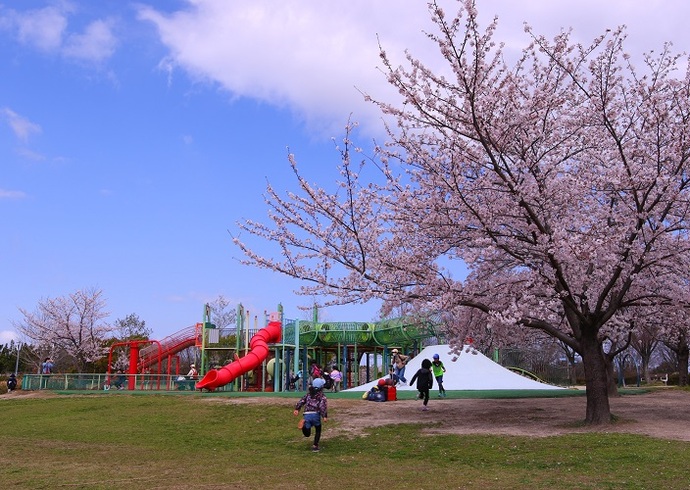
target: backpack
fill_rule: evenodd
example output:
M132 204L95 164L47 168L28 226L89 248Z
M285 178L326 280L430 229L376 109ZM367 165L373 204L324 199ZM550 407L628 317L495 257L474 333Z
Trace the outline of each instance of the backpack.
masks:
M376 390L373 390L367 393L367 400L369 401L380 402L384 402L386 401L386 397L384 393L380 391Z
M331 389L333 386L333 380L330 376L329 374L325 373L323 374L323 378L325 381L324 389Z

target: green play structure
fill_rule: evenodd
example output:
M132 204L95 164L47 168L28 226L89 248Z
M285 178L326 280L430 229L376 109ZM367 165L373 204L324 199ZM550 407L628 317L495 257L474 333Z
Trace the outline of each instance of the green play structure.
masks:
M221 389L243 391L282 391L306 389L306 374L312 361L323 367L337 366L343 374L342 388L344 389L368 382L387 373L383 371L383 366L388 366L389 350L395 347L406 353L417 354L424 341L432 339L436 342L441 341L437 323L432 319L423 321L401 318L384 320L376 322L317 322L318 311L314 308L312 321L285 319L280 304L278 310L282 319L282 334L280 342L270 344L270 355L260 367L238 379ZM206 305L204 313L201 347L201 375L211 369L218 368L248 353L250 340L267 323L267 313L252 316L240 303L236 311L236 325L219 328L212 321L210 309Z

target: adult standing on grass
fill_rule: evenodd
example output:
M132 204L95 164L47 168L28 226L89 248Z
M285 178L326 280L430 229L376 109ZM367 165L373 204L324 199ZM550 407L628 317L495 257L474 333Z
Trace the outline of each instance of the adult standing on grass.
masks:
M433 376L431 370L432 364L430 360L424 359L421 364L421 368L414 375L410 382L411 387L417 379L418 398L423 399L423 405L422 410L427 411L428 410L427 406L429 398L429 392L433 384Z
M446 370L440 358L439 354L434 353L433 357L432 366L432 371L438 385L439 391L439 398L443 398L446 397L446 391L443 385L443 374Z
M124 385L126 381L126 377L124 373L121 369L117 369L114 385L118 390L123 390L125 389Z
M46 357L44 361L41 366L41 374L52 374L53 369L54 367L54 363L51 357Z
M46 357L40 368L40 374L44 375L48 375L52 374L53 369L54 365L53 361L51 357ZM48 378L43 378L41 375L40 382L40 389L46 389L48 386Z
M393 370L393 379L397 382L407 383L405 376L404 377L407 362L409 361L410 357L399 353L398 349L394 349L390 352L392 353L391 362Z
M304 437L311 437L311 428L314 427L315 431L314 442L311 450L315 452L319 451L319 445L321 434L322 417L324 422L327 422L327 399L323 391L325 380L322 378L315 378L308 390L307 394L298 401L293 413L296 417L299 413L300 408L304 407L303 419L299 422L298 426L302 431Z

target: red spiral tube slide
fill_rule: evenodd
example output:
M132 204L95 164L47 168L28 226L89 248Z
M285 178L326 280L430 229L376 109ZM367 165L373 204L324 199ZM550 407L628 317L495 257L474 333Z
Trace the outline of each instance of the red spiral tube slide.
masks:
M228 384L239 376L252 370L259 366L268 356L269 350L268 343L272 343L279 342L281 338L282 325L280 321L270 321L266 327L259 330L251 339L249 344L250 350L246 355L239 359L224 366L218 370L214 369L208 372L200 381L196 383L196 389L207 389L211 390Z

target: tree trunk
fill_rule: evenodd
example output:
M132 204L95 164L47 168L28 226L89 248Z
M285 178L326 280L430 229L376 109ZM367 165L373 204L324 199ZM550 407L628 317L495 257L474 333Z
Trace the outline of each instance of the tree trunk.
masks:
M611 415L609 401L609 378L608 369L606 359L600 343L596 338L596 334L592 334L591 336L583 337L580 343L582 349L580 353L582 357L585 374L586 386L586 394L587 402L585 423L592 425L611 424Z
M651 382L651 378L649 368L649 358L647 357L643 357L642 362L642 375L644 379L646 384L650 384Z
M609 397L614 396L618 396L618 387L615 370L614 362L614 358L612 358L608 355L602 353L604 360L606 368L607 389L607 393ZM620 365L621 374L624 379L624 362Z
M577 383L577 372L575 360L574 356L573 354L573 358L568 360L569 366L570 385L575 386Z
M560 343L561 348L567 360L568 376L571 387L577 385L577 379L576 356L576 351L564 344Z
M678 359L679 381L679 386L688 386L688 369L690 352L687 344L678 350Z

